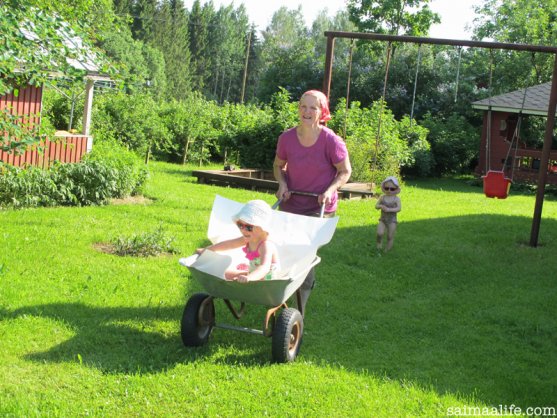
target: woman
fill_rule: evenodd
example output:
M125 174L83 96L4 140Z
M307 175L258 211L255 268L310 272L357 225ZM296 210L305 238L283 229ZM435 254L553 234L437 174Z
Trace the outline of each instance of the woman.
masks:
M322 92L315 90L306 91L301 97L299 104L299 125L284 132L279 136L273 168L275 178L278 182L279 186L276 196L281 200L280 209L287 212L311 216L319 216L321 204L325 203L325 217L333 217L336 211L338 197L337 190L347 182L351 174L351 167L347 150L344 141L331 130L322 124L331 119L327 98ZM301 288L302 304L298 307L303 316L305 305L315 281L315 274L312 268ZM291 191L308 192L318 194L318 198L290 193Z

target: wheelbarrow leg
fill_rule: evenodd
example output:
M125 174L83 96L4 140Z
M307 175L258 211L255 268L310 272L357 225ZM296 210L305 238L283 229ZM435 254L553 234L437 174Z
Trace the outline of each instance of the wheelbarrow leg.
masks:
M300 287L296 293L297 297L297 306L299 311L302 315L303 318L305 314L305 307L315 284L315 271L313 267L312 267L303 283Z

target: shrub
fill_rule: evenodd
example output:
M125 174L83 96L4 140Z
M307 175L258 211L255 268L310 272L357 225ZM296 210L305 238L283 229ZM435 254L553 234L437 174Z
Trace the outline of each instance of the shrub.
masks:
M140 194L148 177L148 171L142 160L133 152L113 141L95 142L93 150L84 156L84 161L100 162L116 170L113 174L116 184L116 188L114 196L118 198Z
M192 94L180 102L175 101L162 105L161 118L169 133L171 146L158 154L166 154L173 161L178 161L184 164L189 161L199 162L200 164L210 162L211 151L218 152L217 138L218 134L214 127L215 121L219 119L222 109L214 102L205 100L198 94Z
M0 206L20 208L21 207L54 206L60 201L66 200L66 189L60 189L49 173L34 167L25 170L20 168L7 165L0 165Z
M477 160L479 152L480 135L477 131L463 116L453 113L448 118L435 116L427 113L420 123L430 131L429 139L434 160L434 169L437 175L446 174L465 173L469 172Z
M159 114L159 105L153 98L146 94L127 95L122 93L99 95L95 101L95 117L93 121L92 134L102 141L113 139L139 154L149 156L152 150L166 150L171 146L169 133Z
M125 197L131 194L137 194L141 189L147 178L147 172L137 156L121 147L108 144L99 144L96 151L79 163L67 164L56 163L47 170L43 170L35 167L21 168L5 165L0 166L0 206L19 208L26 207L53 206L59 205L82 206L104 204L111 198Z
M162 226L159 226L155 231L147 233L135 234L130 237L119 236L111 242L114 248L114 253L121 256L133 256L140 257L155 256L164 253L175 253L176 251L172 244L175 238L173 237L168 237L163 230Z
M239 153L239 162L243 167L258 168L271 168L274 160L277 141L280 134L285 130L294 127L298 123L297 114L297 102L290 102L290 97L288 92L282 88L272 96L271 105L260 110L245 107L245 106L236 110L250 114L249 123L242 122L239 126L235 140L236 148ZM244 115L237 119L246 119Z

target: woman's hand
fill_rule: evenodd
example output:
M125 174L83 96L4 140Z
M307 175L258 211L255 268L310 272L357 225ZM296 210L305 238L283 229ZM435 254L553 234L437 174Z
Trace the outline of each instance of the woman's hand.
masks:
M322 194L318 196L318 201L320 205L321 205L325 204L326 206L330 204L332 200L333 192L328 189Z
M279 188L276 193L276 197L280 200L281 199L284 201L288 200L290 198L291 194L289 190L288 191L288 187L286 184L282 184L278 186L280 187Z

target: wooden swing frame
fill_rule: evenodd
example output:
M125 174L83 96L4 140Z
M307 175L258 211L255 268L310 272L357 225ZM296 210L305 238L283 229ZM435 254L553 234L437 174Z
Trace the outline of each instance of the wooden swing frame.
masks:
M324 78L323 83L323 92L329 98L332 76L334 42L336 38L343 38L380 41L425 44L479 48L537 52L555 54L554 62L545 133L540 166L544 168L548 166L554 128L557 103L557 47L537 45L491 42L434 38L378 34L374 33L344 32L338 31L325 31L327 41ZM539 170L536 199L530 237L530 246L537 248L547 176L547 170Z

